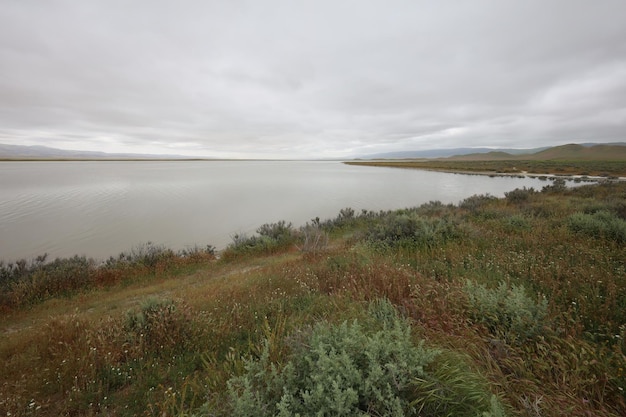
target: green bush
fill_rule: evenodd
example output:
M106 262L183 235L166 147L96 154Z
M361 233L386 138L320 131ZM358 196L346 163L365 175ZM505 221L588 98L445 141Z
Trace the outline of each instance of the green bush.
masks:
M626 242L626 221L609 211L603 210L592 214L588 214L579 212L572 214L568 219L567 225L571 231L596 238L605 238L613 240L620 243Z
M424 218L412 212L405 213L399 212L395 212L389 214L383 219L371 227L367 233L367 240L371 243L389 246L420 246L433 247L439 244L443 243L460 235L457 225L447 218L435 219Z
M283 221L263 225L257 229L257 234L249 237L245 234L237 234L232 237L233 241L226 249L222 255L222 259L228 259L239 254L260 253L271 253L280 248L283 248L295 242L296 238L296 234L293 229L291 223L287 224Z
M516 204L522 203L528 201L533 194L535 194L535 190L532 187L530 188L523 187L522 189L517 188L509 192L505 192L505 197L508 202Z
M114 268L119 268L141 266L150 268L154 268L158 263L173 259L177 256L172 250L162 245L157 245L147 241L146 243L135 246L128 252L122 252L116 257L111 257L105 262L104 267L109 269Z
M207 245L203 247L196 245L179 251L177 255L184 258L196 258L209 256L213 258L216 254L216 248L211 245Z
M498 198L488 194L483 195L477 195L471 196L463 200L459 203L459 207L467 210L473 213L478 212L482 210L488 205L498 200Z
M488 391L484 379L468 374L466 379L457 377L459 372L471 372L470 368L458 368L459 361L445 361L447 367L453 367L455 371L442 368L440 372L433 368L441 351L425 347L423 342L413 344L410 325L399 316L391 304L383 300L370 304L370 319L366 327L358 322L335 325L320 323L308 332L291 337L292 352L282 365L270 359L272 348L267 341L258 359L247 361L244 374L229 379L228 386L232 409L230 415L239 416L416 416L420 415L439 416L449 415L468 416L503 416L501 405Z
M278 241L283 241L291 239L293 235L292 224L290 223L286 224L286 222L282 220L276 223L265 224L257 229L257 233L261 236L267 237L273 240Z
M520 342L540 335L543 331L546 324L547 309L548 303L544 296L538 302L527 296L525 288L521 285L509 285L502 281L497 288L490 289L485 286L468 280L465 285L465 292L468 298L470 318L475 322L485 324L489 330L494 336L501 337L509 342Z
M531 222L524 216L519 214L515 214L506 219L505 228L510 231L514 231L529 230L531 227Z
M428 216L437 216L443 214L443 213L452 211L455 207L451 204L444 205L441 201L429 201L428 203L424 203L415 210L420 214Z

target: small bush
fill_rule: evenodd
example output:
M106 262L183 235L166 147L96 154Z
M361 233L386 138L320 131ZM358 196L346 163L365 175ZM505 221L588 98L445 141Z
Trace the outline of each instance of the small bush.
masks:
M515 204L519 204L528 201L535 192L534 188L528 188L524 187L521 189L517 188L509 192L505 192L505 197L508 202Z
M507 230L511 231L515 231L528 230L531 228L531 223L527 218L522 215L517 214L511 216L507 219L505 224Z
M205 247L201 247L196 245L190 248L184 249L178 252L178 256L186 258L198 258L207 257L213 258L216 254L216 248L211 245L206 245Z
M497 197L488 194L484 195L475 195L467 198L463 200L459 203L459 207L467 210L473 213L479 212L486 206L498 200Z
M613 240L620 243L626 242L626 220L621 219L611 212L604 210L589 214L579 212L572 214L568 219L568 226L571 231L581 234L596 238L605 238Z
M291 223L287 224L283 221L277 223L265 224L257 229L258 235L248 237L246 234L237 234L232 237L233 241L222 254L222 259L229 259L241 254L261 253L270 254L295 242L297 234L293 231Z
M528 296L523 286L509 285L503 282L496 288L490 289L485 286L468 280L465 286L465 292L468 298L470 317L475 322L485 324L489 330L494 336L501 337L509 342L520 342L539 335L545 330L548 302L543 296L538 302Z
M354 224L356 220L355 211L353 208L348 207L340 210L339 214L333 219L330 219L324 222L323 222L322 226L326 229L340 229L347 226Z
M308 224L300 229L300 242L298 245L298 249L304 252L315 253L323 250L327 247L329 239L328 233L321 229L321 227Z
M413 344L409 325L387 301L380 301L370 305L370 316L378 330L367 330L358 322L335 325L320 323L302 337L294 339L293 351L282 367L270 359L270 345L266 343L259 359L247 361L244 375L232 378L228 383L233 416L416 416L421 415L444 416L456 411L458 416L503 415L497 399L492 401L483 378L478 385L475 378L468 376L475 389L468 388L467 392L479 391L480 395L469 396L456 388L463 384L461 380L445 378L456 373L445 370L439 373L430 371L441 351L424 347L423 343ZM455 368L459 363L450 363Z
M128 252L122 252L116 257L111 257L105 262L104 267L107 268L124 268L141 266L149 268L155 268L159 263L166 262L178 256L172 250L162 245L157 245L150 242L145 243L134 247Z
M370 243L386 245L391 247L396 246L421 246L432 247L443 243L460 235L457 225L447 218L435 219L430 219L419 216L414 213L391 213L382 220L371 227L367 234L367 239Z
M455 207L451 204L444 205L441 201L430 201L423 204L417 208L417 212L424 215L430 216L434 216L443 214L445 212L449 212Z
M290 223L286 224L286 222L282 220L276 223L265 224L257 229L257 233L261 236L267 237L273 240L278 241L283 241L291 239L293 235L292 224Z
M341 220L345 220L345 221L353 219L355 216L355 210L349 207L341 209L337 219Z

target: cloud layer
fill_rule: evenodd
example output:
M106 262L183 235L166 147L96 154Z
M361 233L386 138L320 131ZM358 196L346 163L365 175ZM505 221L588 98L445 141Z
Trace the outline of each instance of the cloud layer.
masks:
M470 146L532 147L577 142L626 141L626 4L622 0L590 2L581 0L525 1L273 1L136 1L9 0L0 4L0 143L42 145L70 149L234 157L344 157L377 152Z

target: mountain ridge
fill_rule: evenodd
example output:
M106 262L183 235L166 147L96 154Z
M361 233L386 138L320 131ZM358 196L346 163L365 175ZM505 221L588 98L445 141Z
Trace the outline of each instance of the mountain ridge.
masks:
M496 151L485 153L476 153L461 155L456 155L445 159L464 161L509 160L612 160L626 160L626 143L614 143L612 144L593 144L589 146L582 144L570 144L551 147L529 154L521 154L515 155L500 151Z
M486 156L490 159L515 159L522 156L537 154L561 146L570 146L568 145L559 145L552 147L524 148L493 148L483 147L473 148L467 147L444 149L435 149L415 151L399 151L358 156L358 159L414 159L423 158L427 159L442 158L470 158L479 160ZM587 143L575 144L588 149L599 145L618 146L626 146L626 142L616 142L614 143Z
M109 153L98 151L90 151L66 150L38 145L26 146L28 145L12 145L0 143L0 158L5 159L98 159L190 159L190 157L178 155L142 154L130 153Z

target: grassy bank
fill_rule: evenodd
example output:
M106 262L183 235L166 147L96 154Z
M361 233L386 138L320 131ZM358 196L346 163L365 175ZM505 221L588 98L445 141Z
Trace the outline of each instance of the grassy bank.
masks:
M548 184L543 190L519 189L507 193L504 199L479 194L452 206L433 202L414 208L389 212L343 210L332 220L315 219L299 230L284 222L262 225L255 236L238 236L218 258L209 248L182 255L150 246L110 260L106 265L94 265L80 258L47 262L43 259L3 268L0 356L0 415L151 415L244 416L309 414L313 410L323 410L327 415L530 416L584 415L617 416L626 414L626 183L608 183L568 189Z
M555 160L458 160L438 159L436 160L397 160L375 161L350 161L345 164L357 165L423 169L456 172L462 172L496 174L521 174L525 172L536 174L563 175L580 175L610 177L626 177L626 160Z

